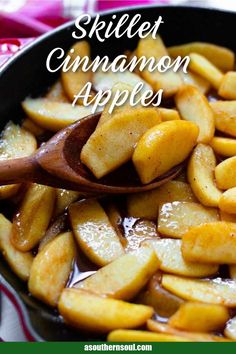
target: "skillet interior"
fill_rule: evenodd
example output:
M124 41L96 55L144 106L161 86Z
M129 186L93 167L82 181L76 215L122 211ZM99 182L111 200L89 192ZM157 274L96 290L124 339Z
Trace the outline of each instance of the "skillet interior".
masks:
M27 96L41 94L52 82L56 80L57 74L48 73L45 63L48 54L54 47L62 47L67 50L75 41L70 34L75 29L72 22L42 37L10 61L0 75L0 129L10 120L19 122L23 114L19 103ZM142 20L154 21L161 14L165 23L161 27L161 34L166 44L170 45L193 41L206 41L225 46L230 48L236 52L236 43L233 36L236 18L235 13L189 7L152 7L133 8L126 10L117 11L117 21L125 12L133 15L137 13L142 14ZM38 340L59 341L80 341L104 339L90 336L75 331L67 327L55 311L28 295L27 287L16 277L1 257L0 262L0 274L14 289L25 306L29 332ZM128 49L134 49L139 38L130 39L124 38L117 39L112 37L101 44L95 37L89 40L92 50L92 55L108 55L112 58ZM9 214L7 202L0 202L0 209L5 215ZM103 20L108 21L113 13L110 12L102 15Z

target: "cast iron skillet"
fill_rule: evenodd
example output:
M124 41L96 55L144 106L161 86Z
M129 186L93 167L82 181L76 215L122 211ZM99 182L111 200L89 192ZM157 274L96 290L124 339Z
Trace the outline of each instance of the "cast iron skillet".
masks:
M5 67L0 75L0 128L2 129L9 120L20 121L23 113L20 107L20 102L28 95L34 96L42 93L51 84L56 80L57 75L49 73L46 68L45 63L48 54L54 47L62 47L67 50L75 41L71 35L75 24L71 22L41 37L13 58ZM217 10L189 7L161 7L149 6L116 11L117 21L125 13L132 15L138 13L142 14L143 21L147 20L153 22L159 15L163 16L164 23L160 32L166 44L170 45L193 41L206 41L228 47L236 52L236 42L233 35L236 21L236 14ZM59 315L54 311L28 294L27 287L14 274L1 257L0 262L0 279L2 288L11 293L15 299L15 305L21 309L23 322L29 339L41 341L70 341L103 340L104 338L93 337L73 330L64 324ZM113 38L108 39L102 44L94 38L88 39L91 45L93 55L109 55L111 59L129 49L134 49L137 44L138 38L128 39L123 37L119 39ZM3 201L0 205L0 212L8 213L8 205ZM108 11L102 15L102 20L109 21L113 13Z

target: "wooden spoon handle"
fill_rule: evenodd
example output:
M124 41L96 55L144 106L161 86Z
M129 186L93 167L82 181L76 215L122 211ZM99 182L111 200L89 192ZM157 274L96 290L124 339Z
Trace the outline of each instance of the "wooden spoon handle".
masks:
M30 181L34 181L35 179L35 173L37 169L37 163L34 158L34 157L29 156L31 157L20 158L0 161L0 184L9 184Z

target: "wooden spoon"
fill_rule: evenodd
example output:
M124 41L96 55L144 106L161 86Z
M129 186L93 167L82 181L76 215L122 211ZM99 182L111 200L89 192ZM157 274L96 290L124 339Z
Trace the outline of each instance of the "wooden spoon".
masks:
M162 176L151 183L146 185L142 185L136 172L131 163L125 165L101 179L96 179L85 166L81 163L80 158L81 149L95 129L101 114L99 113L84 118L60 131L55 135L46 143L39 148L36 153L28 157L9 160L0 161L0 184L9 184L30 181L52 186L73 190L77 190L88 193L134 193L153 189L176 177L182 169L182 165L178 165Z

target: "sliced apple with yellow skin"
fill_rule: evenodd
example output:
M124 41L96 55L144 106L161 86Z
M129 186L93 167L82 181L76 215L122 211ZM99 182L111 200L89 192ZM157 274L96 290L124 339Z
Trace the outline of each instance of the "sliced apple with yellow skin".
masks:
M98 270L95 274L83 281L75 285L76 288L82 289L102 295L123 300L128 300L133 298L147 282L157 269L158 269L159 263L154 251L146 247L142 247L135 252L130 253L120 257L106 266Z
M45 246L37 255L34 260L31 268L29 282L28 284L31 294L51 306L56 306L61 293L67 282L72 269L73 262L75 255L75 246L72 234L70 231L59 235Z
M46 98L28 98L23 101L22 106L26 114L37 124L41 127L55 132L66 127L71 124L91 114L92 114L92 106L72 106L71 103L64 103L60 102L52 101Z
M163 108L158 108L158 112L159 112L161 116L162 122L173 120L179 120L181 119L179 114L177 110L173 109Z
M0 160L5 160L17 158L24 157L28 156L34 153L37 148L37 142L33 134L17 125L16 126L13 122L9 122L5 127L1 135L0 144ZM14 184L12 185L0 186L0 199L4 199L9 198L15 195L18 191L20 187L20 184Z
M160 262L160 269L164 272L181 275L189 277L204 277L212 275L217 273L218 269L218 265L211 265L199 263L192 263L185 261L182 255L181 250L181 244L182 244L181 240L169 239L161 239L157 240L145 241L143 245L150 247L155 251L158 258Z
M93 199L87 199L71 205L69 209L70 220L74 234L80 248L91 261L99 266L103 266L113 261L124 253L124 251L119 238L111 224L104 210L97 200Z
M170 47L168 47L168 51L169 55L175 58L178 56L182 57L187 56L191 53L197 53L205 57L222 71L226 71L233 70L234 66L235 55L233 51L225 47L205 42L189 42L191 43L182 44Z
M180 330L172 327L168 324L162 323L155 320L148 320L147 323L147 327L150 331L171 335L182 336L187 338L195 342L228 342L229 340L221 336L214 335L206 333L198 332L192 332Z
M219 95L225 99L234 100L236 99L236 93L235 95L236 87L236 72L232 71L228 71L224 76L221 82L218 92Z
M209 143L212 139L214 135L215 129L214 115L213 111L206 98L199 90L194 87L189 85L184 85L179 91L175 98L176 105L181 117L185 120L194 122L199 128L198 143Z
M14 246L18 249L22 251L28 251L32 249L37 245L44 235L46 231L52 216L54 206L55 198L55 190L51 187L41 185L37 184L31 184L28 189L25 195L20 208L16 214L13 221L13 226L12 231L11 240Z
M122 328L135 328L144 324L153 314L153 309L147 306L130 303L115 299L101 297L89 292L78 289L68 288L63 290L62 294L60 298L58 308L66 323L71 324L72 326L82 330L90 331L98 333L106 333L112 330Z
M198 203L186 202L173 202L171 203L166 203L160 206L159 210L158 223L158 231L163 235L176 238L181 238L192 226L196 226L204 223L208 223L212 222L219 221L219 215L217 209L213 208L207 208Z
M218 207L219 203L222 193L215 183L215 176L216 158L213 150L210 146L203 144L198 144L194 150L188 164L187 172L188 174L188 180L195 195L200 202L204 205L210 207Z
M80 91L88 82L92 82L93 74L91 70L85 71L79 68L74 73L71 69L67 71L61 71L61 79L62 85L66 94L71 101L73 101L75 97ZM77 56L83 59L83 57L90 57L90 44L86 41L79 41L73 45L70 49L67 54L70 56L72 61L76 60ZM83 104L82 98L78 100L78 104Z
M120 329L112 331L109 335L108 334L107 340L111 342L188 342L192 340L179 336L160 333L155 333L147 331L137 330L129 330Z
M17 275L21 280L27 281L29 277L30 271L33 261L33 255L29 252L22 252L16 249L11 242L10 238L12 230L12 223L8 220L0 213L0 250L7 262L11 268Z
M229 312L227 308L223 306L215 304L200 303L194 302L187 302L182 304L175 314L169 319L168 324L173 327L177 328L181 330L186 330L192 332L207 332L220 331L225 325L229 318Z
M236 100L232 101L223 101L217 100L219 101L211 102L210 105L214 112L216 129L220 131L230 135L234 137L236 137Z
M179 120L170 121L164 122L148 130L140 139L134 151L132 159L135 167L143 184L149 183L156 178L167 172L173 167L179 164L185 160L191 152L196 143L199 131L197 125L193 123Z
M143 218L156 221L157 220L159 207L161 204L176 201L184 201L195 202L196 199L191 189L190 185L184 182L174 180L176 181L169 181L163 185L154 190L135 194L129 195L127 198L127 207L128 215L139 218Z
M167 274L162 275L162 281L161 283L163 287L176 295L181 297L186 300L203 302L208 303L223 305L232 308L236 307L236 283L231 280L222 280L221 278L217 278L210 280L203 280L187 278Z
M236 156L236 139L227 138L221 137L214 137L210 143L210 144L213 149L217 154L225 157L229 157Z
M172 70L167 71L163 73L157 72L151 72L145 68L144 70L140 72L141 77L152 86L153 90L158 91L159 89L163 89L163 93L165 97L169 97L175 94L183 84L182 80L178 73L177 73ZM155 39L150 35L145 38L140 39L136 50L136 54L139 59L143 57L147 59L153 56L156 60L160 60L164 56L168 56L167 50L160 36Z
M81 160L92 172L97 178L100 178L116 169L131 159L136 144L144 133L150 128L160 123L161 119L160 116L155 108L144 108L126 110L118 113L114 117L103 124L92 134L84 146L81 152Z
M223 193L223 194L219 202L219 208L223 211L230 214L236 214L236 187L229 189Z
M205 57L199 54L195 53L190 53L189 58L190 56L190 60L189 69L192 71L196 73L205 79L210 82L213 87L218 90L220 86L223 79L223 73L213 64Z
M214 222L193 227L183 236L182 241L182 251L184 259L190 262L208 263L215 264L236 264L236 224L232 223L219 221L220 222Z
M215 174L216 182L218 187L224 190L236 187L236 156L235 156L225 160L215 167Z

